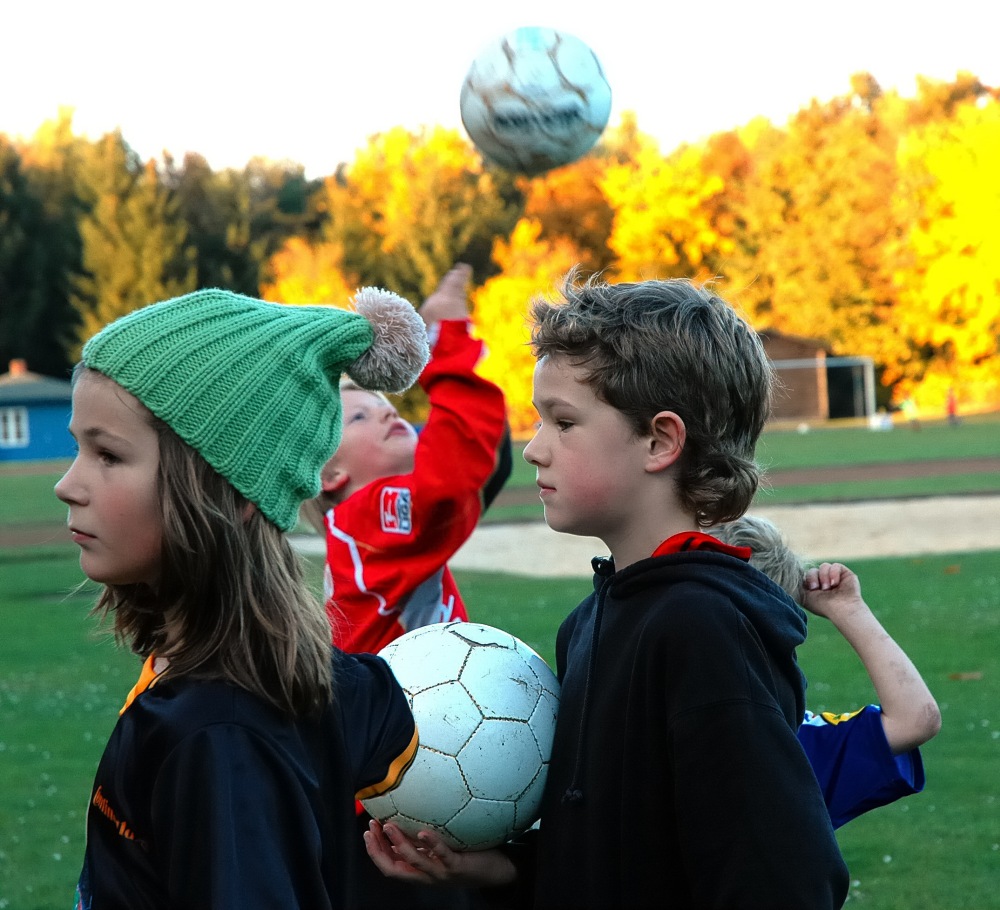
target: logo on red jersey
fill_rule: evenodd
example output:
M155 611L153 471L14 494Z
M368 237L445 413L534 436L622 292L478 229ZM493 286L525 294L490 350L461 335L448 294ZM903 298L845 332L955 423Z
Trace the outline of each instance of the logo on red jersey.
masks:
M380 519L381 529L387 533L408 534L412 532L411 494L410 488L386 487L381 490L380 503Z

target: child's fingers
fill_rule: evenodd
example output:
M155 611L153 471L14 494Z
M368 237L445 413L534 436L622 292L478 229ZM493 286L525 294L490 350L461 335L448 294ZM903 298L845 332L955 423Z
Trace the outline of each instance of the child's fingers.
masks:
M393 843L381 825L374 820L369 823L369 830L363 834L367 853L375 865L384 875L399 879L431 883L433 879L415 863L410 858L419 858L419 851L402 841L398 844Z
M839 563L829 564L828 580L830 587L838 587L847 571L846 567Z
M806 572L803 583L804 588L811 591L820 590L827 590L830 586L830 573L831 565L828 563L823 563L818 566L812 567Z
M384 835L388 840L397 858L397 862L402 861L423 877L425 881L444 881L448 880L448 874L440 859L424 838L418 842L404 833L396 825L388 825L383 828Z
M468 285L471 279L472 271L470 266L460 263L447 272L435 290L424 302L418 311L428 324L442 320L464 319L468 317L469 306L468 299Z

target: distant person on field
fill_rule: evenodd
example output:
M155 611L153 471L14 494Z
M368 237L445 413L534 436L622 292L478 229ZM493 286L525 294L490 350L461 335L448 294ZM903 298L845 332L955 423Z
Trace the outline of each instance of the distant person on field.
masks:
M546 521L555 531L601 538L612 557L594 559L594 590L559 627L556 650L560 705L539 827L504 848L457 854L430 830L411 840L392 823L370 825L368 850L384 873L421 882L476 882L513 907L558 908L751 907L837 908L847 899L848 876L816 778L795 735L804 713L804 680L794 656L807 631L801 608L734 550L702 530L744 513L758 485L755 445L769 413L773 374L759 338L728 304L709 290L680 279L608 285L593 279L581 284L569 277L560 302L534 301L534 403L541 421L523 456L535 468Z
M835 828L863 813L924 789L925 775L919 748L940 730L941 716L937 703L911 660L880 624L862 597L859 580L853 572L839 563L825 563L808 569L787 545L778 527L764 518L747 515L711 530L712 534L730 545L750 548L750 562L813 614L827 618L858 654L876 690L879 703L845 714L807 712L797 734L817 775Z
M950 387L947 394L946 403L946 408L947 418L949 425L954 427L960 424L958 413L957 395L955 391L954 387Z
M907 396L900 404L900 409L911 428L915 430L920 430L921 428L919 409L915 401L911 396Z

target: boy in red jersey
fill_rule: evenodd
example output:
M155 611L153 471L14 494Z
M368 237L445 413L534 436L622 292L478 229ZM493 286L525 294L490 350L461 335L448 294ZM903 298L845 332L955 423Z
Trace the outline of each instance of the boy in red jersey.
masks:
M430 417L419 434L384 397L347 383L341 389L344 412L344 432L341 446L324 467L321 478L327 552L324 587L335 643L347 652L377 652L406 631L435 622L469 618L447 563L475 528L485 505L509 473L509 438L503 393L497 386L475 374L475 366L482 354L484 344L471 336L466 288L472 270L461 264L450 270L419 311L428 327L432 347L431 360L418 380L430 399Z
M323 589L335 644L346 652L377 652L407 631L432 623L468 619L467 611L447 562L474 531L480 516L507 479L512 465L504 395L496 385L478 376L474 368L483 354L483 343L471 336L467 292L472 269L461 263L448 272L418 311L427 326L432 355L418 380L431 402L428 421L418 434L387 398L346 381L340 386L345 426L340 446L321 471L322 494L312 504L320 506L327 550ZM362 836L370 819L358 803L358 864L362 877L361 910L394 905L441 910L464 910L471 905L472 895L462 888L440 893L384 878L366 857Z

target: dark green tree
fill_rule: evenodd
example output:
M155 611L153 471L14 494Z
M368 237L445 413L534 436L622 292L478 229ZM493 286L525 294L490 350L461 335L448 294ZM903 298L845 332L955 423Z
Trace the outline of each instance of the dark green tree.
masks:
M74 174L80 143L72 134L71 114L64 110L56 120L45 123L30 143L16 145L0 135L0 369L5 369L11 357L24 358L32 371L59 377L67 375L71 363L67 348L74 337L78 317L70 301L70 281L80 262L80 242L76 221L79 210L74 189Z
M169 298L194 289L196 281L194 251L187 243L187 228L180 217L178 201L162 183L154 160L144 165L118 132L113 132L92 145L81 170L81 195L86 209L79 222L83 246L82 273L75 282L74 301L81 315L79 338L81 342L113 320L145 304Z
M285 163L275 164L253 159L244 170L228 169L214 173L202 156L189 152L179 167L168 157L165 163L164 178L176 197L180 215L187 227L188 240L195 252L197 286L202 287L221 287L249 295L258 295L264 265L271 255L292 235L307 236L314 232L319 220L315 201L322 182L306 180L302 166Z

